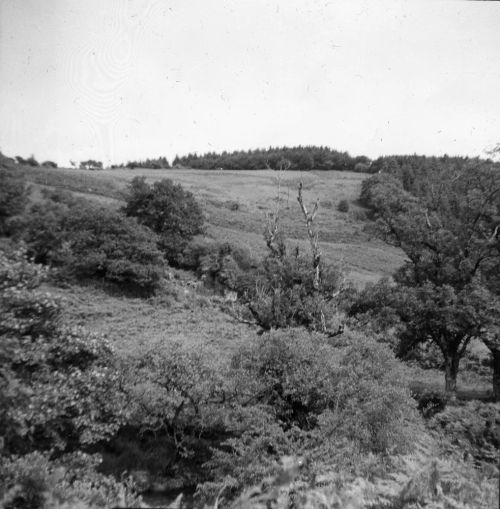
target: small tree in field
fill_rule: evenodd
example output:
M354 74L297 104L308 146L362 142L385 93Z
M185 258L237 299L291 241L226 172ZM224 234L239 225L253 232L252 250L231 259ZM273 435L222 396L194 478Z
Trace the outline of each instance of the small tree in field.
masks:
M151 186L146 182L144 177L135 177L129 185L127 201L124 211L126 215L136 217L138 221L159 235L159 245L168 260L173 263L178 263L178 259L187 244L194 236L203 232L203 214L192 193L175 184L169 179L164 179L156 182Z

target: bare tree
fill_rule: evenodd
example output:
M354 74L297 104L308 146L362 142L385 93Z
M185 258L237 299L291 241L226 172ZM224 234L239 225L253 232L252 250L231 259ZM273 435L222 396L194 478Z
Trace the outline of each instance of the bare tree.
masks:
M320 274L321 252L318 240L318 232L315 230L313 222L319 209L319 199L316 200L312 212L308 212L303 200L303 196L302 192L303 188L303 184L301 181L299 185L297 199L301 207L302 212L306 222L307 232L311 247L313 259L314 280L313 283L315 290L318 290L320 285Z

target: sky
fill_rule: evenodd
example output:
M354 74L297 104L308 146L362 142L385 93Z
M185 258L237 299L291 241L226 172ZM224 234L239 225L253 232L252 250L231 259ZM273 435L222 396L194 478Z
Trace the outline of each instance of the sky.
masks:
M373 158L387 154L480 155L500 141L500 2L262 0L0 0L0 150L7 155L35 156L39 161L53 160L61 164L91 158L109 163L180 154L288 145L321 145Z

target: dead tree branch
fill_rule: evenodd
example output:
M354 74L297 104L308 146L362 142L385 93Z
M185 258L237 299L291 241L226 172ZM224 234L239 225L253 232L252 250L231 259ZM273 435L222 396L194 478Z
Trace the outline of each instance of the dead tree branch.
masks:
M308 212L303 200L302 189L303 191L303 183L300 182L298 190L298 195L297 199L301 207L306 223L307 231L311 246L313 258L313 266L314 274L313 286L315 290L319 290L320 280L320 271L321 253L318 241L318 233L315 231L313 222L319 209L319 200L316 201L312 212Z

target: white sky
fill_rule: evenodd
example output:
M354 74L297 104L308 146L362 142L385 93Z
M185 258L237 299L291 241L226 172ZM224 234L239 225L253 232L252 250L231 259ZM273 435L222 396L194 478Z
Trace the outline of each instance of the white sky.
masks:
M372 157L394 153L452 154L477 155L500 140L500 2L377 1L255 0L0 0L0 149L9 156L34 154L39 160L52 159L62 164L91 157L108 163L165 155L171 159L177 153L246 149L272 145L317 144Z

